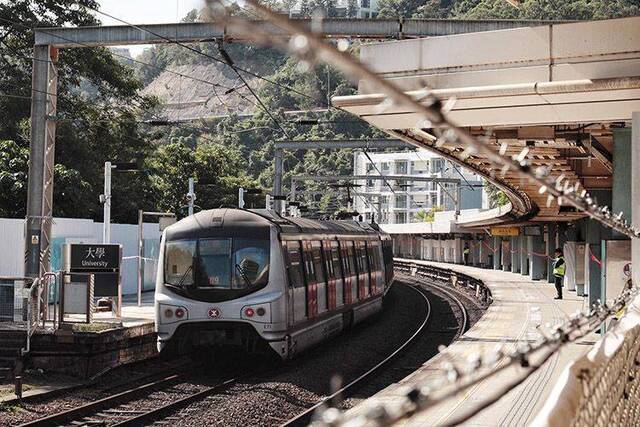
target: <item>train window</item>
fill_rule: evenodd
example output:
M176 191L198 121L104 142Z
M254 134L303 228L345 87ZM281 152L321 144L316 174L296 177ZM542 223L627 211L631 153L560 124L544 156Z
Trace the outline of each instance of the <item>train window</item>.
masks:
M357 270L356 269L356 257L354 245L354 242L350 241L352 242L347 242L348 260L349 267L349 271L353 274L355 274Z
M340 267L340 261L338 243L337 241L332 241L330 245L330 255L331 261L330 263L332 267L333 272L332 273L332 277L335 278L341 276L339 269Z
M165 268L164 279L166 283L177 286L179 285L188 286L192 286L194 282L193 262L196 250L196 241L192 240L168 241L165 247Z
M314 268L316 276L316 280L319 282L325 282L326 280L324 272L323 261L321 250L321 245L320 241L312 241L312 255Z
M288 267L289 274L290 286L298 288L304 287L304 278L302 268L300 249L300 243L297 241L288 241L287 244L287 256L289 264Z
M234 282L233 287L236 289L243 289L266 284L268 280L269 270L269 240L236 238L234 241Z
M311 249L309 243L310 242L303 242L303 251L302 251L305 269L306 278L309 283L316 282L316 273L314 267Z
M336 277L334 264L332 259L330 242L323 242L322 245L326 271L328 279L332 279Z
M231 239L199 239L198 255L199 270L198 279L198 287L207 287L227 289L231 289L231 267L230 263L231 253Z

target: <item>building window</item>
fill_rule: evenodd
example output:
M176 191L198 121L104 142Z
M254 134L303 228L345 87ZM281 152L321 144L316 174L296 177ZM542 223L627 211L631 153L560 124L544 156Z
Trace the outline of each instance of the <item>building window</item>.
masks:
M360 5L363 8L370 8L370 0L361 0Z
M443 159L432 159L431 162L431 173L438 173L442 172L444 164L444 163Z
M399 194L395 196L395 207L398 208L406 208L406 206L407 198L405 194Z
M407 221L407 219L406 212L396 212L395 215L395 223L406 223Z
M390 166L388 162L384 162L382 163L381 164L381 170L383 173L388 172L389 172L390 168Z
M366 172L367 174L371 173L374 169L374 167L373 163L369 163L371 162L367 163L366 164Z
M375 185L373 180L367 180L366 185L369 188L373 188L374 186Z
M407 162L405 161L397 161L395 164L395 169L397 174L407 174Z

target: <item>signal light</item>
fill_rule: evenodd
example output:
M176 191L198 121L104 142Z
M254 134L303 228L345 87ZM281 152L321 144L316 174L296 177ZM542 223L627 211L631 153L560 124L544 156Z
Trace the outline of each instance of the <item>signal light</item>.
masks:
M252 317L254 316L254 312L253 308L249 308L251 307L244 309L244 314L248 317Z
M260 316L264 316L266 312L266 311L263 307L259 307L256 311L257 315Z
M172 312L174 311L168 308L164 312L165 317L170 318L172 318L174 313Z
M175 314L177 318L181 318L183 317L185 313L184 309L180 308L178 308L175 310Z

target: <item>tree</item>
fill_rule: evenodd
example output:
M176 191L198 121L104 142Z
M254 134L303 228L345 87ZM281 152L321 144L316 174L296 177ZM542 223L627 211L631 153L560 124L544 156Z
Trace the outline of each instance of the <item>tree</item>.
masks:
M109 49L99 48L62 50L59 57L58 116L56 152L56 167L54 171L54 215L61 215L102 219L97 195L102 191L101 172L105 161L130 161L133 157L145 155L151 148L147 139L139 132L138 113L153 104L152 100L140 96L138 92L142 86L132 69L114 58ZM8 94L30 97L34 35L30 28L41 27L98 25L98 20L82 6L99 7L95 0L52 0L40 2L24 0L0 3L0 48L3 54L0 58L0 92ZM0 211L4 215L24 217L26 181L21 181L27 174L28 164L19 160L25 152L28 156L30 104L29 99L0 97L0 139L11 141L10 148L18 160L0 165L0 175L6 177L10 175L16 177L10 185L18 190L4 195L0 202ZM136 220L136 209L124 211L116 204L113 210L114 221ZM127 182L129 186L145 187L137 176ZM137 202L141 207L148 201L138 198Z

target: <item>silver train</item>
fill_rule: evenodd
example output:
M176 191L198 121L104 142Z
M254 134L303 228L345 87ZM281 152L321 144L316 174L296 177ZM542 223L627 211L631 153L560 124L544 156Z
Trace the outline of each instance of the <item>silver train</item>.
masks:
M156 324L159 350L173 349L182 352L201 346L225 347L240 347L250 352L271 348L284 360L342 331L381 310L382 300L393 279L391 238L375 225L348 221L322 221L282 217L268 210L216 209L201 212L182 220L166 229L161 242L155 297Z

